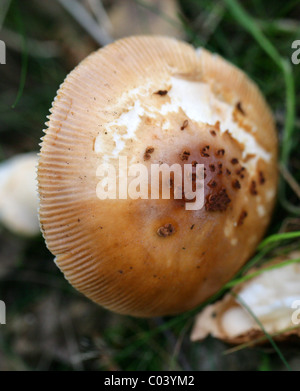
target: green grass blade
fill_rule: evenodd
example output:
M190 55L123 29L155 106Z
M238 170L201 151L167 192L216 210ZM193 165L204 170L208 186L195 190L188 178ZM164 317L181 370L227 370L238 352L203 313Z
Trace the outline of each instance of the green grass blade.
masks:
M253 318L259 326L274 349L283 363L290 372L291 368L281 351L275 342L272 337L266 330L263 325L250 308L241 297L237 295L233 292L230 293L235 297L235 298L247 311Z
M258 247L258 250L261 250L271 243L275 243L280 241L298 238L300 238L300 231L296 231L294 232L280 233L272 235L268 237L261 242Z
M239 284L247 281L267 271L281 268L287 266L287 265L300 262L300 258L296 258L296 259L289 260L280 262L280 263L263 268L252 273L231 281L226 284L224 288L229 289Z

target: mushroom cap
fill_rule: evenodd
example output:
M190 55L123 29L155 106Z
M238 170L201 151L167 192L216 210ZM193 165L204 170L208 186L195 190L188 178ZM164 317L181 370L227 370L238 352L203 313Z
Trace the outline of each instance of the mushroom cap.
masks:
M156 36L136 36L122 39L99 50L89 56L69 74L57 93L42 143L38 171L41 227L49 249L56 257L56 263L70 283L81 292L104 307L120 313L145 317L179 313L195 307L213 294L232 277L252 254L262 237L269 222L276 194L277 176L277 139L273 119L267 104L256 86L244 73L218 56L171 38ZM205 166L204 207L199 210L186 210L184 199L112 199L100 200L97 196L97 168L104 163L112 164L117 170L120 156L127 157L128 164L143 163L150 172L151 163L183 164L196 162Z

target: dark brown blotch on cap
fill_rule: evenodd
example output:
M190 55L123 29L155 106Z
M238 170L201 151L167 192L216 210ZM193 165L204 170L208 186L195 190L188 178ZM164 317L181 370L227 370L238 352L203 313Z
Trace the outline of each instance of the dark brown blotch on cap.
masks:
M158 91L154 93L154 94L158 95L163 96L167 95L168 91L169 90L158 90Z
M204 146L200 152L200 155L203 157L209 157L210 155L208 154L209 146L205 146L205 148Z
M247 211L243 210L240 215L238 219L237 225L240 226L243 224L245 219L248 215Z
M175 229L173 225L171 224L165 224L164 226L160 227L157 231L157 235L161 237L165 237L170 236L175 232Z
M184 130L188 125L188 120L187 119L185 120L184 121L181 127L181 130Z
M257 189L256 181L252 180L250 186L250 192L252 195L256 195L258 194Z
M217 186L217 182L216 181L212 179L208 184L209 187L212 188L216 188Z
M190 156L190 152L186 150L185 151L184 150L180 156L181 160L184 161L188 160L189 156Z
M265 177L262 171L259 171L259 184L261 184L261 185L265 183L266 179L265 181Z
M238 164L239 162L237 158L233 158L232 160L231 158L231 163L234 165Z
M241 186L240 182L236 179L232 181L232 187L235 189L240 189L241 187Z
M225 155L225 151L222 147L222 149L217 150L215 154L217 155L215 156L224 156Z
M225 188L223 188L218 191L207 196L206 199L205 207L207 211L226 211L227 208L231 201L229 197Z
M154 151L154 147L150 146L146 148L144 155L144 160L149 160L151 157L151 155Z
M242 106L242 103L239 101L236 105L237 110L243 115L245 116L246 114Z

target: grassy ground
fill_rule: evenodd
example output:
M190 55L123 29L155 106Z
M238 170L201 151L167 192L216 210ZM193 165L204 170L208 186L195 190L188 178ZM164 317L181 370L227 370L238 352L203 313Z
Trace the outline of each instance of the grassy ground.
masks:
M104 369L143 370L177 369L206 370L282 370L285 366L273 347L267 345L224 355L228 346L211 338L196 344L189 343L189 334L195 312L171 318L143 320L116 315L102 309L80 295L65 281L53 262L53 257L47 250L41 237L30 239L17 237L0 227L0 299L5 300L8 310L6 326L0 326L0 370L65 370ZM151 17L164 22L163 28L175 33L197 46L201 45L212 51L217 52L244 70L261 88L275 115L281 144L281 165L290 171L296 181L300 182L299 132L300 126L300 65L293 65L290 60L292 54L291 43L300 37L300 2L292 0L281 2L252 0L240 2L232 1L183 0L178 2L178 9L167 15L149 1L132 1L129 6L137 10L122 31L130 34L132 25L141 24L141 31L149 32L149 24L143 22L140 15L146 10ZM58 87L68 72L83 58L100 45L80 25L80 20L72 17L54 0L39 1L35 0L17 1L1 0L0 5L0 38L7 43L7 66L0 66L0 156L2 160L21 152L36 151L49 108ZM299 199L282 179L280 195L268 234L300 229ZM299 344L279 346L291 369L300 369ZM108 15L118 1L103 1ZM283 250L279 241L268 255ZM10 7L6 15L4 5L9 3ZM298 246L295 239L290 245Z

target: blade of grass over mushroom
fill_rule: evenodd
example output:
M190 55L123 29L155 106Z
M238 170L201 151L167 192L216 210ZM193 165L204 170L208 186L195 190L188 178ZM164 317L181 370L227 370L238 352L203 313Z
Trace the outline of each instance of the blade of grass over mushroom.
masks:
M244 274L255 265L265 257L265 255L274 248L275 248L275 245L272 247L265 248L259 252L250 260L246 263L244 267L242 267L235 278L240 275Z
M252 278L258 275L267 270L270 270L286 266L292 263L300 262L300 258L292 260L284 261L278 264L270 266L260 270L258 272L252 273L239 279L233 279L221 289L213 296L197 308L187 312L165 321L165 323L147 332L143 332L142 334L138 335L136 341L131 344L125 349L116 356L118 360L133 353L142 346L146 344L152 338L164 331L179 324L194 316L210 303L212 303L222 296L227 290L239 283L243 282ZM259 253L250 261L251 265L247 270L264 257L265 255L270 249L265 248ZM268 338L268 332L267 334L263 328L265 335L264 339L272 339L271 335ZM245 268L243 268L242 272L245 272ZM250 264L248 262L247 266ZM246 308L244 304L242 305Z
M293 232L281 233L275 234L268 237L261 242L258 247L258 250L261 250L271 243L275 243L280 241L298 238L300 237L300 231L295 231L297 232Z
M144 332L137 336L136 341L131 344L125 349L117 355L117 358L120 359L129 355L133 353L142 346L146 344L152 338L156 336L169 328L174 327L183 322L193 317L208 305L214 302L221 297L227 291L233 286L240 282L243 282L244 278L237 279L237 275L238 276L247 271L257 263L264 258L267 253L277 246L273 243L269 246L264 248L245 265L241 270L230 282L226 284L215 294L199 306L192 310L167 320L161 325L147 332ZM300 259L285 261L279 264L269 268L265 268L261 270L257 273L249 275L250 277L245 279L249 279L259 274L268 269L272 269L278 267L282 267L295 262L300 262Z
M20 12L18 8L16 8L15 15L15 19L17 27L18 27L19 33L22 38L22 48L21 71L19 87L17 95L15 100L13 104L12 105L12 109L16 109L15 108L22 96L24 89L26 80L28 65L28 53L25 32L22 19Z
M236 346L226 350L221 354L223 355L228 355L237 352L265 341L266 341L268 336L264 335L262 336L254 339L245 343ZM279 331L275 333L269 334L272 338L291 332L300 328L300 324L296 326L290 327Z
M267 340L268 340L274 349L285 366L291 372L291 368L281 351L275 342L272 337L266 330L263 325L250 308L241 297L237 295L233 292L230 293L235 297L235 298L247 311L253 318L259 326L265 335Z
M277 264L265 267L250 274L244 276L240 278L235 279L226 284L225 287L227 289L231 288L237 285L247 281L267 271L281 268L287 266L287 265L300 262L300 258L296 258L291 260L283 261Z

